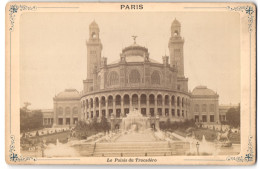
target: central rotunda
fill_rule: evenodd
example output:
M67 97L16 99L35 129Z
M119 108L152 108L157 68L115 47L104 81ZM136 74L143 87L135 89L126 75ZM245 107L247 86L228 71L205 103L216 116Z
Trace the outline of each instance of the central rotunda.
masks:
M137 44L134 36L134 43L122 50L119 60L111 64L107 64L107 58L101 57L102 45L99 35L99 27L94 20L89 27L89 39L87 42L87 79L83 81L84 85L84 90L81 97L82 119L89 121L94 118L100 119L103 116L109 120L113 117L113 121L112 129L121 127L122 118L134 109L138 109L143 116L149 116L151 127L155 127L156 117L165 122L168 118L172 121L183 120L189 118L190 98L188 91L188 80L184 75L184 68L183 47L184 41L181 35L181 24L175 19L171 27L171 36L169 42L170 59L168 56L162 56L162 64L148 57L150 56L147 48Z

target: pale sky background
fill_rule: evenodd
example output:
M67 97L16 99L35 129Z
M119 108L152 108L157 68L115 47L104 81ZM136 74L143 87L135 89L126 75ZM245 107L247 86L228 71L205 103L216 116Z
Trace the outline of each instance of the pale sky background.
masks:
M138 35L137 43L148 48L150 57L158 61L162 62L162 56L166 54L169 55L168 45L171 24L174 18L178 19L182 25L181 36L185 38L184 49L184 70L185 76L189 78L188 86L191 91L198 85L204 85L219 93L219 104L227 104L231 103L236 104L240 102L240 25L239 14L234 12L166 12L157 13L147 12L141 13L136 13L29 13L21 15L20 28L20 89L21 107L25 101L32 103L31 108L53 108L53 97L60 92L67 88L74 88L80 91L83 89L83 81L86 77L87 54L86 41L89 37L89 24L95 19L99 26L100 30L100 36L103 47L102 56L108 57L108 63L112 62L118 59L123 47L133 44L132 35Z

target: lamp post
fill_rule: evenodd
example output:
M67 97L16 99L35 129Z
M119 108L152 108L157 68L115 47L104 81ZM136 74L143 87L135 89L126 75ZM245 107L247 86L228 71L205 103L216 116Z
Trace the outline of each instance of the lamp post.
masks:
M198 141L196 144L197 151L197 155L199 155L199 147L200 145Z

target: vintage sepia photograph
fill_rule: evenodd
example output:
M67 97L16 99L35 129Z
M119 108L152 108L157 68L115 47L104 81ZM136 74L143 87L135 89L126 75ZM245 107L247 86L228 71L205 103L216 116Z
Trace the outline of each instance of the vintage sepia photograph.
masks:
M21 139L21 154L47 157L82 156L156 156L195 155L213 155L240 154L240 97L239 18L238 14L208 13L189 14L181 13L144 14L108 14L104 13L96 14L91 13L81 14L47 14L24 14L21 19L21 52L20 69L21 79L20 83L21 93L20 125ZM196 22L200 17L205 19Z
M236 161L231 157L240 156L244 160L253 160L253 154L243 157L240 154L243 149L241 145L243 137L242 113L249 114L248 110L243 108L243 102L245 89L242 81L245 62L240 59L244 53L241 33L246 29L241 27L241 16L239 12L223 9L223 11L200 10L186 11L176 10L157 12L97 12L93 11L69 12L65 10L81 10L80 7L71 6L67 9L47 7L43 3L39 8L29 4L27 8L13 5L11 10L30 10L34 12L23 12L19 17L19 27L11 27L12 31L20 31L17 39L19 56L16 69L19 80L15 82L19 91L16 104L17 122L9 126L17 125L15 137L10 138L13 145L18 144L20 157L11 153L10 158L28 161L44 159L70 158L74 159L89 158L105 158L106 162L116 163L131 162L131 157L135 157L133 163L145 162L156 163L162 158L171 157L186 157L188 163L190 157L204 157L208 159L223 156L225 160ZM144 10L146 5L137 5L137 10ZM121 9L118 3L119 10L130 10L132 9Z

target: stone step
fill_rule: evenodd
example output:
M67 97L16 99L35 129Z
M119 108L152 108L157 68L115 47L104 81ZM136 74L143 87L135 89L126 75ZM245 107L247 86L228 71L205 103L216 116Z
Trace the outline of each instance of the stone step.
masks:
M99 158L99 156L110 157L120 157L123 156L121 157L137 156L135 157L140 156L167 156L176 155L176 153L175 152L165 151L157 151L159 152L154 151L150 151L148 152L133 152L131 153L127 152L123 153L119 152L101 153L94 153L94 156L98 156Z
M99 145L106 146L111 146L109 147L114 146L157 146L159 147L164 146L168 146L168 142L119 142L115 143L96 143L96 146L101 146Z
M144 148L139 149L141 148L137 149L138 148L134 149L116 149L110 148L112 149L95 149L95 152L116 152L114 151L121 152L137 152L152 151L171 151L171 149L169 148L148 148L144 149Z
M101 145L96 145L96 149L100 148L107 149L117 148L126 149L134 149L138 148L136 149L145 148L169 148L169 147L168 145L158 146L159 145L153 146L146 146L136 145L132 146L124 145L113 145L109 146Z

